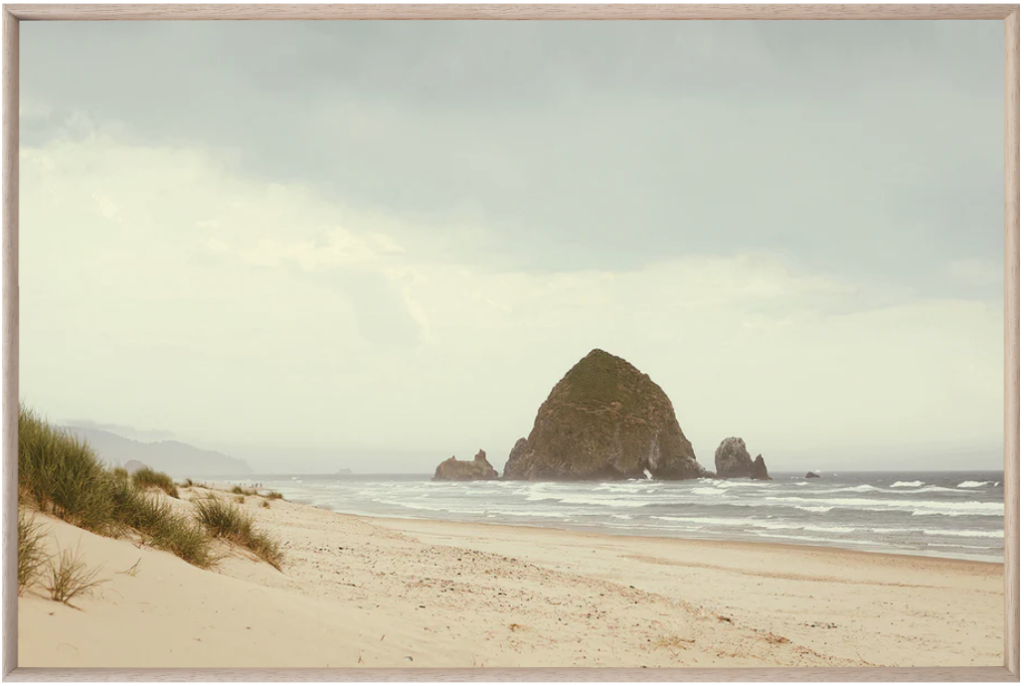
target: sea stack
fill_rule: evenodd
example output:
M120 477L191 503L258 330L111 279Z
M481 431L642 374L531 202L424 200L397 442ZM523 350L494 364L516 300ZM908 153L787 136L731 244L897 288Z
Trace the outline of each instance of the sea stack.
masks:
M808 472L805 476L804 479L820 478L820 475L816 473L812 472Z
M646 477L645 472L658 479L692 479L709 475L696 460L692 447L679 426L671 401L659 386L627 361L596 348L573 366L555 386L539 409L530 436L517 441L504 468L503 478L517 480L614 480Z
M498 473L487 460L485 451L481 449L471 461L458 460L453 456L439 464L435 471L434 480L454 480L458 481L477 480L493 480L499 477Z
M756 458L754 459L751 471L751 479L758 480L772 480L768 474L765 462L762 455L758 454Z
M770 480L763 457L758 455L756 460L752 460L743 439L738 437L731 437L723 440L715 453L715 464L717 476L724 479L735 478L747 478L759 480Z

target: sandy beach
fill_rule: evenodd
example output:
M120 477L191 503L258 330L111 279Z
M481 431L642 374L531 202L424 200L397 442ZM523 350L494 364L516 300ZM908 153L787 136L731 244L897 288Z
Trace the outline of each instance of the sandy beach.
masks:
M71 607L51 601L38 585L19 600L19 664L24 667L474 667L965 666L1002 664L1003 568L1001 564L790 546L599 535L548 529L348 516L304 505L252 496L244 504L260 526L281 540L287 558L281 572L238 549L221 546L222 561L212 570L200 570L171 555L124 540L103 538L42 515L50 550L76 547L106 582ZM185 500L205 493L205 489L182 489Z

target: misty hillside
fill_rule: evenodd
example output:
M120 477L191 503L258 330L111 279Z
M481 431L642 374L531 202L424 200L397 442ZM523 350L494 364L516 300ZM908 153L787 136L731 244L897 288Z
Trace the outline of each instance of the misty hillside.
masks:
M145 442L126 438L105 430L74 426L65 426L67 430L90 444L102 461L114 466L124 465L128 460L137 460L155 469L169 473L173 476L190 477L250 474L252 470L246 462L217 451L201 449L175 440L165 440L154 442Z

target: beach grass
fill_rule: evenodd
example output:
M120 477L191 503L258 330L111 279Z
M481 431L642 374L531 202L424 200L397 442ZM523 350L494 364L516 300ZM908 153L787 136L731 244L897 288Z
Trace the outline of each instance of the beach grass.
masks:
M112 523L112 507L106 488L111 474L103 468L92 449L84 442L65 431L52 427L32 412L22 409L19 413L19 494L35 506L77 526L97 533L108 534Z
M271 490L264 497L269 500L282 499L285 497L279 492Z
M46 561L46 555L42 547L42 542L45 537L41 526L35 519L35 515L27 510L19 508L17 561L18 565L18 595L31 586L39 576Z
M210 537L204 529L146 490L151 485L162 488L170 479L157 471L138 479L122 468L105 469L89 446L67 432L52 427L30 410L19 408L19 501L26 506L33 506L77 526L105 536L120 537L136 532L152 547L168 551L196 566L208 568L214 561Z
M177 487L171 477L165 473L157 471L148 467L137 470L132 476L134 484L142 488L156 487L160 489L173 498L179 498Z
M198 519L211 535L248 549L258 557L280 570L283 559L283 552L278 542L270 536L257 528L251 515L229 502L214 496L199 500L196 505Z
M97 579L99 568L89 570L77 549L73 551L66 549L50 560L49 571L49 576L46 588L53 600L72 606L70 601L76 597L102 584L105 580Z
M141 534L146 543L157 549L165 550L196 566L203 568L209 567L215 559L211 549L211 540L202 527L181 514L177 513L169 502L163 501L139 487L135 481L118 475L112 475L109 486L114 509L116 525L122 530L132 530Z

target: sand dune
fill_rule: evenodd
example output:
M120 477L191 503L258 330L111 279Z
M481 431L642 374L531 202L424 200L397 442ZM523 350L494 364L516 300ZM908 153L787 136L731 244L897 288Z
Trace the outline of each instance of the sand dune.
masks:
M897 666L1000 665L1002 661L1002 565L798 547L609 536L530 528L352 517L279 500L260 508L261 497L248 497L246 504L261 526L282 539L287 557L282 573L238 550L230 550L214 571L200 570L169 554L94 535L47 517L51 546L78 547L87 563L101 567L104 584L71 608L49 600L39 587L19 599L19 665L29 667L221 667L802 666ZM135 576L123 573L138 562Z

